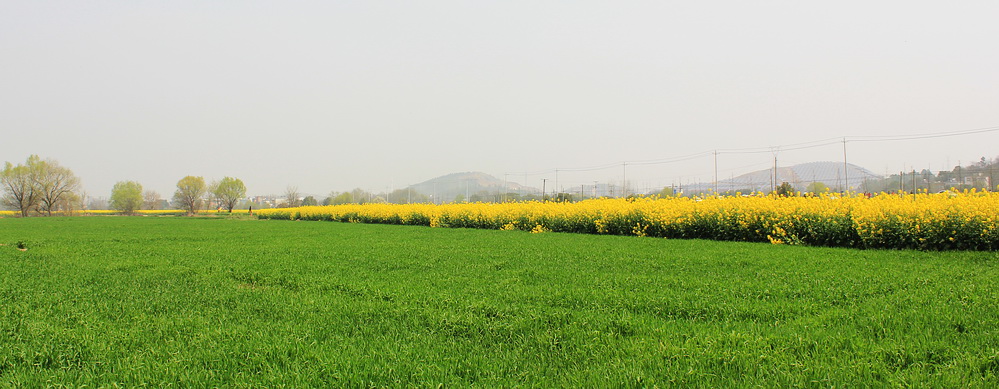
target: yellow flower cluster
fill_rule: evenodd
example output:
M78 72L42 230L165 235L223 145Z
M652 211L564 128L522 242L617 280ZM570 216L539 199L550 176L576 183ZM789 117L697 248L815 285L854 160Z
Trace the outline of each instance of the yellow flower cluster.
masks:
M862 196L826 195L810 197L743 196L736 197L597 199L574 203L542 202L509 203L417 204L404 205L382 204L322 206L260 210L258 216L269 219L315 220L511 230L563 232L745 241L844 247L999 250L999 194L970 191L963 193L902 195L882 194L869 198Z
M57 215L81 216L90 215L98 216L103 215L119 215L122 211L112 210L77 210L70 212L56 212ZM164 210L138 210L134 212L137 215L162 216L167 215L186 215L186 210L170 209ZM221 214L226 215L230 214L226 210L220 211L214 210L200 210L196 213L203 215L214 215ZM20 214L14 211L4 211L0 210L0 217L13 217ZM232 214L248 214L248 210L243 209L241 210L233 210Z

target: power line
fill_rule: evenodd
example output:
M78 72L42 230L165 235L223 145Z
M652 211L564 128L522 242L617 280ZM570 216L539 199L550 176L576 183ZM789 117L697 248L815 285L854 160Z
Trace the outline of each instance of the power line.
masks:
M781 152L802 150L829 146L839 144L845 145L851 142L876 142L899 141L941 138L995 132L999 132L999 126L992 126L967 130L901 135L870 135L827 138L817 140L764 147L759 147L712 150L672 157L643 160L635 160L580 167L559 168L540 170L532 172L504 173L514 177L525 177L543 175L562 172L586 172L610 169L623 166L625 170L623 174L627 175L627 165L637 166L658 165L675 163L713 156L735 154L777 154ZM729 171L737 169L723 169L723 171Z
M925 139L939 138L975 134L999 131L999 126L995 127L989 127L969 130L946 132L905 135L885 136L864 136L846 137L847 141L866 142L895 141Z
M868 142L914 140L968 135L999 131L999 126L968 130L933 133L887 136L855 136L828 138L818 140L765 147L730 149L722 149L706 151L675 157L644 160L627 161L590 167L570 168L558 168L559 171L588 171L609 169L623 164L632 165L652 165L673 163L686 161L712 155L716 153L720 155L729 154L752 154L769 153L800 150L821 147L848 142ZM543 171L548 174L552 169Z

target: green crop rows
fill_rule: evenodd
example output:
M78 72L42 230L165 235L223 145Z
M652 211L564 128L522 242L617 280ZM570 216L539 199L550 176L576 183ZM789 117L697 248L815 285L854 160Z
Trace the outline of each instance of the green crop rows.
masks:
M794 247L763 244L401 226L163 217L0 218L0 350L0 386L142 386L435 387L494 386L561 387L826 387L857 386L994 387L999 385L999 279L994 252L914 252Z

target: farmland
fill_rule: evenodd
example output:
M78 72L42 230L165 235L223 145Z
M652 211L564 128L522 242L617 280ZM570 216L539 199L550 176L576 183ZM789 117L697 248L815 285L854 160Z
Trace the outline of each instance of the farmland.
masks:
M995 387L999 382L999 273L995 251L890 251L594 235L365 224L178 217L0 218L0 309L0 386L318 386L574 386L578 387L859 386Z
M999 250L999 193L967 191L934 194L922 193L911 195L880 194L870 198L861 194L843 194L829 193L816 196L778 196L774 195L643 198L607 198L576 202L460 203L439 205L421 204L396 205L384 204L344 205L260 210L259 217L292 220L330 220L334 221L534 231L545 231L678 238L689 238L842 247L941 250Z

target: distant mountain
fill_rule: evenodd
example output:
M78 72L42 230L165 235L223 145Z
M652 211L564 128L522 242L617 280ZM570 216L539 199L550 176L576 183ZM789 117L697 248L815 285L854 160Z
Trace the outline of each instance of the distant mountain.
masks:
M452 201L459 195L471 197L473 195L486 193L490 194L517 193L528 194L541 192L537 188L526 187L514 182L507 182L488 174L480 172L464 172L445 175L416 184L409 187L415 191L433 197L435 201Z
M774 180L778 184L788 182L797 190L804 191L809 184L815 182L823 183L833 190L842 190L846 184L850 190L860 190L865 180L882 178L878 175L862 167L851 164L846 165L846 174L844 174L844 162L812 162L790 166L778 166L776 180L773 179L774 169L761 170L726 179L719 178L717 188L718 192L735 191L769 191ZM713 182L695 184L682 188L685 193L694 193L712 191L715 186Z

